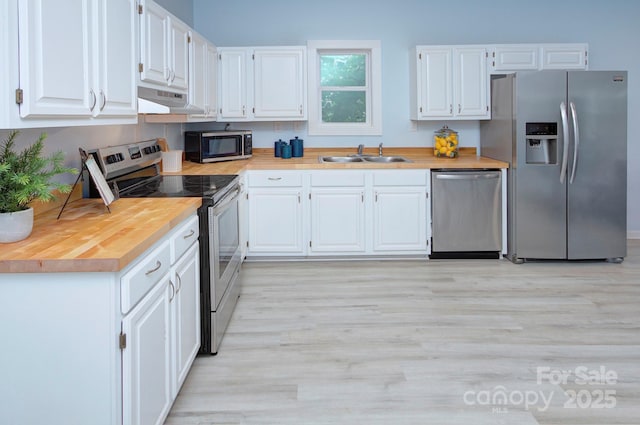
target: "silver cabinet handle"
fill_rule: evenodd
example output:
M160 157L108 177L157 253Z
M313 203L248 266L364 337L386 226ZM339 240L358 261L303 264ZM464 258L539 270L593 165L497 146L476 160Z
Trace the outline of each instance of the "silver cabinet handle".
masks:
M190 238L191 237L195 234L195 232L192 228L190 232L190 233L184 236L183 235L183 239L185 239L185 240Z
M162 264L161 262L157 260L156 262L156 266L152 269L149 270L145 272L145 276L146 274L147 276L155 272L161 268Z
M242 116L245 116L246 114L246 107L244 104L242 107Z
M268 177L268 180L273 181L278 181L282 180L282 177Z
M453 112L453 108L451 103L450 106L450 112L448 113L452 114Z
M100 109L100 111L103 111L106 105L107 99L106 100L106 95L103 90L100 90L100 94L102 98L102 103Z
M97 97L93 89L90 89L90 93L93 99L92 106L91 104L90 111L93 112L97 102Z
M458 104L458 113L461 113L461 104Z
M566 175L567 169L568 159L569 137L569 132L567 110L565 102L561 102L560 107L561 115L563 130L563 150L561 167L560 176L560 183L564 183Z
M169 284L171 288L171 294L169 300L170 303L175 297L176 293L176 289L172 282L170 281L169 280Z
M573 129L574 133L574 153L572 169L569 182L572 184L574 180L577 166L578 158L579 143L579 139L578 120L576 108L574 102L570 102L570 108L572 116Z
M181 277L180 275L176 273L177 286L176 287L176 294L181 290L182 284Z

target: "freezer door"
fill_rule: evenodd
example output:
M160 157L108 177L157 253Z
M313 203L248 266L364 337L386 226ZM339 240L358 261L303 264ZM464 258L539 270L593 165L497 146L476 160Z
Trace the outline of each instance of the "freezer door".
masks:
M568 259L595 259L625 257L626 251L627 135L627 72L589 71L585 72L568 72L568 102L575 112L578 134L575 151L571 152L568 169L576 173L569 176L567 221L568 225Z
M566 102L566 85L567 73L563 71L543 71L528 73L518 73L515 79L514 111L515 119L515 158L510 171L514 189L513 194L516 200L510 200L511 216L510 230L513 234L509 255L512 259L518 258L545 259L566 259L566 183L561 182L560 175L565 142L560 105ZM549 163L527 162L526 123L557 123L557 139L554 150L549 156L556 159Z

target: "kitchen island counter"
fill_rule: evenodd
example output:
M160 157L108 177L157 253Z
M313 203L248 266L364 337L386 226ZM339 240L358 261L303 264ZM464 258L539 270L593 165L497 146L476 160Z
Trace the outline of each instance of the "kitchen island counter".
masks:
M122 270L182 221L194 214L202 202L200 198L173 198L169 199L147 198L124 198L117 200L110 205L111 213L108 212L101 199L81 199L68 204L59 220L55 220L60 209L54 209L35 216L33 233L26 239L18 242L0 245L0 273L91 272L116 272Z

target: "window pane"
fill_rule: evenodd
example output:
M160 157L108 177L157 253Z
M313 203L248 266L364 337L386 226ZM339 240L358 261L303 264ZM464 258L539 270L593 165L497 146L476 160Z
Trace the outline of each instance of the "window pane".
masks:
M353 86L357 86L362 87L366 85L366 54L347 54L343 55L320 55L320 78L322 86L332 86L336 87Z
M322 121L336 123L357 123L366 122L366 91L322 91Z

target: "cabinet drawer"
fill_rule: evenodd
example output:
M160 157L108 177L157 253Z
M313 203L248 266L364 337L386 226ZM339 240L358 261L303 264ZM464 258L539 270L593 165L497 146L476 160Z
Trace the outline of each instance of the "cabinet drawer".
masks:
M373 182L374 186L426 186L427 182L427 170L386 170L384 171L375 171L373 174Z
M188 249L192 244L198 240L199 232L199 221L197 215L189 220L185 225L174 231L170 239L171 260L171 264L174 264Z
M311 173L311 186L334 187L348 187L365 186L365 173L358 171L352 171L354 172L346 171L343 172L332 170L325 172Z
M135 265L121 277L121 308L123 315L128 312L149 292L160 279L168 273L170 268L170 244L166 241L159 246L147 254Z
M302 173L298 172L276 171L270 171L266 172L250 172L248 175L248 183L249 187L298 187L302 186Z

